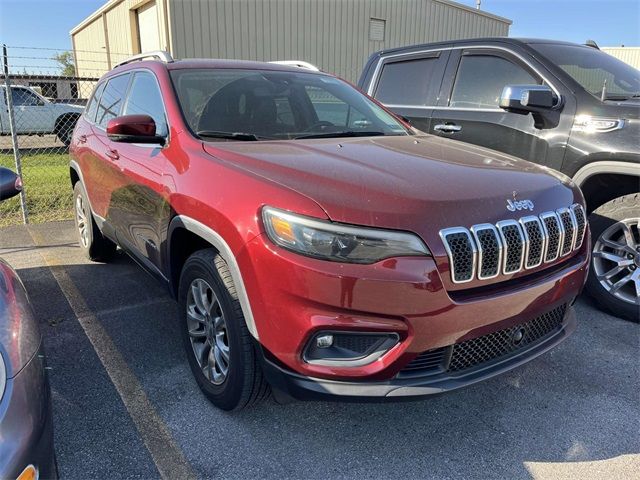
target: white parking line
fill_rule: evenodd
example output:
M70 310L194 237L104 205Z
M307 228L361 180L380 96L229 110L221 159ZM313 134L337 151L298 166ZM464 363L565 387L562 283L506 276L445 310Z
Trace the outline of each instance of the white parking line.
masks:
M167 479L180 479L195 478L196 476L181 450L175 442L167 427L148 398L141 385L112 340L86 302L58 257L48 249L40 249L39 253L55 279L115 387L153 460L162 478ZM46 247L46 241L39 232L29 228L28 230L35 244L40 247Z

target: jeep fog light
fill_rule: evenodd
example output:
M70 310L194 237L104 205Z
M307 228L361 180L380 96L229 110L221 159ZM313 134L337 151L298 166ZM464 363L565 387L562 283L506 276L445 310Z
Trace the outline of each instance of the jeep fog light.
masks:
M318 333L310 339L304 351L303 357L306 362L315 365L338 366L362 366L373 362L382 356L398 343L400 337L395 333L344 332L329 332L325 331Z

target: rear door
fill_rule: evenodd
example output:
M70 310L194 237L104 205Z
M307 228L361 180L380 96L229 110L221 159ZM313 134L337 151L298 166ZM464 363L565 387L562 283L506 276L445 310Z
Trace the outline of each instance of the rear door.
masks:
M452 51L440 94L439 104L435 107L429 133L486 147L556 168L561 166L567 138L554 132L557 128L535 129L533 116L506 112L497 106L503 89L506 85L538 85L546 83L541 75L518 55L500 48L483 47L456 49ZM556 113L556 120L560 121L560 112Z
M165 145L157 144L135 144L109 141L109 149L118 155L118 165L122 173L123 182L114 189L111 196L110 219L114 227L119 244L130 253L142 264L154 273L161 273L162 266L160 254L162 242L165 238L170 218L170 207L167 200L168 192L164 182L168 177L162 174L171 164L165 156L169 138L169 130L162 97L158 82L154 74L146 69L134 72L128 96L122 110L122 115L143 114L151 116L156 123L156 134L166 139Z
M368 93L395 113L408 119L415 128L425 132L429 130L432 108L436 103L450 51L445 49L422 52L393 55L382 58L376 67Z

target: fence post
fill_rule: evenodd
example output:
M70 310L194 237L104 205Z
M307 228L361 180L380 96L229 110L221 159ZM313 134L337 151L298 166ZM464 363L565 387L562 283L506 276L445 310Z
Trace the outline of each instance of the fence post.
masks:
M12 140L12 146L14 154L16 172L22 178L21 160L18 141L17 132L15 121L14 112L11 89L11 83L9 77L9 72L7 48L6 44L3 44L3 57L5 81L5 87L6 103L8 111L9 124ZM20 197L23 221L24 224L28 224L28 212L26 202L26 193L23 184L23 188L20 193Z

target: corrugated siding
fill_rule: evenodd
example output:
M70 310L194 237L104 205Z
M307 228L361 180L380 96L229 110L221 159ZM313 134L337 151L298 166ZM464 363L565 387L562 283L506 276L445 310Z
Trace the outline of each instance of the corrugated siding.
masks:
M107 55L104 31L102 17L96 19L74 35L75 52L76 62L76 70L78 75L91 77L102 74L107 67Z
M170 0L170 24L174 56L179 58L200 57L264 60L292 59L305 60L351 81L356 81L368 56L376 50L420 43L464 38L508 35L509 23L437 0ZM370 18L385 20L384 41L370 41L369 36Z
M640 70L640 47L604 47L600 49L613 56L630 65L635 68Z

